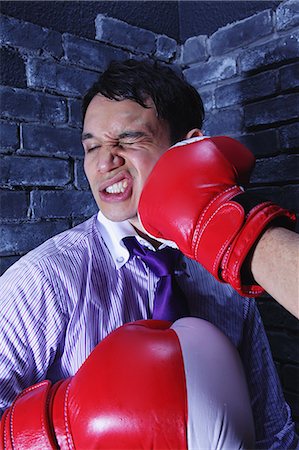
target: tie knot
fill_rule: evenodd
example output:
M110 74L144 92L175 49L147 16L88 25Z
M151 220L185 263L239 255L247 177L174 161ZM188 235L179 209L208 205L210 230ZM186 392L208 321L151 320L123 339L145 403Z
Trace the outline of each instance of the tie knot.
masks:
M139 243L135 237L128 237L123 239L124 242L131 255L135 255L140 257L157 276L161 277L173 274L177 261L179 254L178 250L174 249L170 247L164 248L160 250L154 251L148 249L144 247Z

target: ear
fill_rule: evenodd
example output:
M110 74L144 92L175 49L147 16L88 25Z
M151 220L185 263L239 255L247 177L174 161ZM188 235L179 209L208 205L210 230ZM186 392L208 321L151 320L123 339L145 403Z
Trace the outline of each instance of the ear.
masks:
M203 135L200 129L198 128L193 128L192 130L188 131L188 132L185 137L185 139L189 139L193 137L196 137L203 136Z
M189 139L190 138L203 136L203 134L200 129L198 129L196 128L191 130L186 134L185 139Z

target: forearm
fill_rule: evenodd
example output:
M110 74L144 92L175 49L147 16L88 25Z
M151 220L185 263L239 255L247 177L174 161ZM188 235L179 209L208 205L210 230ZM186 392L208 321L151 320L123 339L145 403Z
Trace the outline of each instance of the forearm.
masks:
M261 238L256 247L253 256L251 266L252 273L257 283L261 285L271 296L296 317L299 318L299 235L287 229L278 227L268 229Z

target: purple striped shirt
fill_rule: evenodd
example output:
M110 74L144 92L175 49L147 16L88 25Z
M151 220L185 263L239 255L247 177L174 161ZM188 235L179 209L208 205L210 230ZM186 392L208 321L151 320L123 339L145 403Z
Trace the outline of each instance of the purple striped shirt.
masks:
M47 377L53 381L73 375L78 369L99 341L116 328L127 322L151 318L154 293L158 278L137 258L130 258L127 249L122 245L121 238L135 233L129 222L113 223L98 214L83 223L52 238L26 255L6 271L1 278L0 337L0 407L2 411L10 404L19 391ZM254 300L241 297L229 286L218 282L197 263L181 255L176 272L177 281L188 300L190 315L208 320L224 332L239 350L247 377L255 422L257 443L255 448L280 449L294 448L296 438L289 408L285 402L261 319Z

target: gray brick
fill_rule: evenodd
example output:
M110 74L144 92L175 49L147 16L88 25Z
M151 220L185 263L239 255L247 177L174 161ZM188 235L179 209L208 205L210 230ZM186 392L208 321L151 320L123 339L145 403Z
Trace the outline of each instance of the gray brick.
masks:
M254 42L259 38L269 35L273 30L273 26L271 10L266 10L244 20L236 22L218 30L209 38L211 55L218 56L223 54L236 48L245 46L247 44Z
M82 160L76 160L75 163L75 185L77 189L82 190L88 190L89 188L89 184L86 176L84 171L83 162Z
M299 185L297 184L295 185L289 185L282 187L279 202L282 206L288 209L293 210L299 213ZM298 227L299 223L297 223Z
M286 125L278 129L279 132L280 144L283 149L294 149L296 150L299 146L299 122L287 125Z
M21 257L19 256L9 256L5 257L0 257L0 276L11 266Z
M2 185L10 187L13 186L45 186L64 187L70 180L69 169L68 162L62 160L45 158L15 157L17 156L10 157L6 156L2 158L0 167L1 173L0 181Z
M167 62L174 58L176 54L177 50L177 43L175 40L164 35L158 35L156 41L156 48L155 57L159 59L160 60Z
M86 220L86 218L80 217L79 218L75 218L71 220L72 226L73 227L74 227L80 224Z
M241 70L245 72L256 70L265 67L294 59L299 56L298 33L297 31L286 36L272 40L266 43L244 51L238 57Z
M251 187L251 184L247 189L252 194L258 197L263 201L264 200L271 201L277 204L281 204L282 188L281 186L270 186L272 185L265 186ZM267 326L271 326L272 322L270 321L271 309L270 307L268 316L267 314L267 308L262 309L259 307L260 311L266 316L263 320ZM270 296L266 293L263 296L266 304L269 303ZM275 317L275 313L273 311L274 317L274 321L276 321ZM259 297L259 306L263 301L261 302ZM273 310L277 313L277 309ZM276 302L273 300L274 304Z
M250 188L250 191L266 200L270 200L278 204L287 209L293 210L299 212L299 206L298 202L299 196L299 184L293 184L295 185L290 184L285 186L265 186L253 188ZM289 318L291 315L284 310Z
M33 191L31 203L33 218L62 218L66 217L70 218L77 217L90 217L99 211L94 200L91 192L87 191Z
M274 358L280 361L291 362L299 362L299 337L295 336L289 336L281 332L269 332L268 335L272 351Z
M228 57L197 64L183 71L185 79L191 84L198 88L209 83L216 81L222 80L233 77L236 73L236 62L234 58Z
M282 183L293 182L299 180L299 170L298 172L299 155L277 155L279 156L263 159L257 161L251 180L252 183Z
M298 94L289 94L265 100L255 103L249 104L244 106L245 120L245 125L248 127L257 126L267 124L271 124L295 118L297 118L299 114L299 98Z
M18 127L16 124L12 124L8 123L0 122L0 152L4 152L12 150L16 150L19 146L19 142Z
M284 366L282 370L283 382L285 388L295 392L299 392L299 367L294 365L288 364Z
M87 70L72 67L62 64L35 58L28 60L27 67L27 74L28 84L30 87L47 89L55 92L77 96L83 96L85 93L98 78L98 74Z
M69 128L62 128L28 124L22 126L23 147L28 154L28 150L32 154L62 155L67 156L83 156L83 150L81 142L81 131Z
M299 75L299 63L297 63L284 67L279 70L281 90L286 90L295 88L299 86L298 73Z
M201 88L198 89L198 93L199 93L202 99L205 111L211 111L214 107L215 109L214 98L214 90L210 85L207 89Z
M298 0L288 0L290 1L281 2L276 11L277 29L280 30L285 30L295 26L299 24L299 5Z
M63 123L66 119L66 102L64 99L42 93L34 93L27 90L15 89L7 87L0 87L1 116L5 118L29 121L56 123Z
M75 64L91 68L95 68L96 70L103 71L112 60L121 60L126 59L130 56L128 53L122 50L110 47L101 43L80 38L69 34L64 34L64 46L66 58L69 62Z
M203 35L193 36L186 40L181 49L181 61L183 65L188 65L194 63L198 63L202 61L207 61L207 36Z
M28 203L27 193L23 191L5 191L1 190L0 193L0 219L24 219L27 217Z
M243 125L243 120L241 112L238 110L230 109L225 110L216 110L208 114L207 113L203 128L206 135L228 134L227 133L233 134L237 133L242 129Z
M153 54L155 51L155 40L156 36L153 32L130 25L125 22L99 14L96 18L95 22L96 30L96 39L100 41L104 42L130 50L147 54Z
M63 51L61 34L55 31L40 27L34 24L9 17L1 16L0 19L0 41L2 44L25 48L27 50L40 52L42 50L58 58L62 57Z
M6 48L1 48L0 60L1 78L1 84L4 85L17 87L21 88L26 87L26 82L25 65L24 61L18 51Z
M0 256L6 256L16 254L22 254L31 250L36 247L49 238L69 228L68 222L66 220L62 221L58 221L52 222L48 221L35 223L37 222L14 224L0 224L0 234L2 237L2 245L0 249Z
M178 62L179 61L174 61L174 62L167 65L167 66L175 72L179 77L183 78L183 72L181 67ZM141 59L144 60L144 58Z
M279 153L279 149L278 134L276 129L272 129L268 130L264 130L259 132L246 134L241 136L236 136L236 138L250 149L256 157L269 156Z
M81 100L73 99L69 99L68 103L69 105L69 125L74 127L81 128L82 126L82 109L81 111L82 104Z
M249 101L271 95L277 92L278 79L278 75L276 71L268 71L268 72L259 74L255 76L222 86L215 89L215 101L216 107L221 108L232 105Z
M220 108L238 104L243 102L244 98L242 86L242 81L239 81L224 85L223 85L215 89L215 107Z

